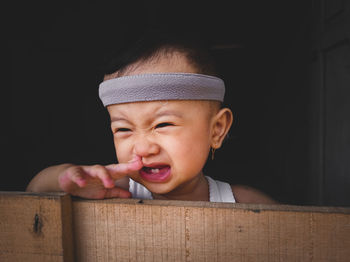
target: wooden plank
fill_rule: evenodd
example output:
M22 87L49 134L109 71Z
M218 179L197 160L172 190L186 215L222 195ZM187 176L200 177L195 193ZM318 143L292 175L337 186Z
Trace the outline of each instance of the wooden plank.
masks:
M71 201L70 196L62 193L39 194L16 192L0 192L0 261L33 261L37 262L42 261L74 261L73 256L73 248L71 206Z
M18 193L2 193L0 195L0 227L1 231L0 246L0 261L73 261L73 245L71 215L73 209L76 261L284 261L347 261L350 254L350 208L307 207L280 205L271 206L181 201L172 201L106 200L100 201L74 200L72 210L70 196L62 194L51 194L45 195Z
M125 200L120 199L99 201L81 200L75 199L73 203L75 244L77 261L256 261L348 261L350 254L350 208L310 207L279 205L273 206L181 201L168 201L146 200L140 201L135 199Z
M80 201L74 202L73 208L74 216L74 230L77 255L78 261L183 261L185 253L183 249L184 243L184 225L181 220L173 220L177 217L183 217L183 208L174 208L163 206L135 205L133 200L125 202L117 200L118 205L113 201L104 200L106 201Z

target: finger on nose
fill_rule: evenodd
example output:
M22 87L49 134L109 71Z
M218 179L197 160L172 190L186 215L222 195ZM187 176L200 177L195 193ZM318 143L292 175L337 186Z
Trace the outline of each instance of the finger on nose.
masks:
M143 164L141 158L139 158L133 161L128 163L128 169L129 167L132 171L136 170L135 171L140 169L141 167L142 169Z
M137 160L132 162L126 163L115 164L107 165L106 168L107 170L114 174L127 175L129 172L136 171L142 168L143 165L141 161L139 160Z
M134 154L131 160L128 161L128 163L137 162L138 161L142 161L142 157L136 154Z

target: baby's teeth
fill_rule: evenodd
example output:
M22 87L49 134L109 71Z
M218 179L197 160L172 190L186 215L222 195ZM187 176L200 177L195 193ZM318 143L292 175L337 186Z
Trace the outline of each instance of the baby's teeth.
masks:
M154 173L158 173L159 171L159 169L158 168L154 169L152 167L151 172Z

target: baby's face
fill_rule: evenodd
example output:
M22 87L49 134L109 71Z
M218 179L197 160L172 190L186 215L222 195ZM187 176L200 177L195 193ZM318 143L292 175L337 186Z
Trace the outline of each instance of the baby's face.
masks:
M111 126L114 137L115 148L119 162L127 162L133 159L134 155L141 157L144 166L141 170L130 175L132 179L144 185L151 191L158 194L164 194L169 192L190 181L200 174L207 158L211 143L211 126L213 115L213 111L209 105L210 102L202 101L153 101L151 102L141 102L121 104L108 106L108 110L111 118Z
M138 102L112 105L107 107L110 115L115 147L119 162L127 162L133 159L136 155L141 157L144 166L141 170L129 175L132 179L144 185L152 192L158 194L165 194L169 192L178 193L187 185L198 178L207 159L211 144L212 124L216 110L213 109L212 102L204 101L171 101ZM136 63L123 72L122 75L130 75L154 73L181 72L186 73L196 73L197 71L181 53L173 53L170 58L169 55L148 62ZM116 73L105 76L105 80L121 76Z

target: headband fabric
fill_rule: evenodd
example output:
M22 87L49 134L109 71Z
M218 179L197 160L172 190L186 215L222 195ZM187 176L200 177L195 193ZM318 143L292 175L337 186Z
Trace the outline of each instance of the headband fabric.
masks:
M167 100L214 100L223 102L225 91L225 86L223 80L217 77L200 74L184 73L157 73L155 74L148 74L125 76L104 81L99 86L99 96L102 102L105 107L112 104L118 104L132 102L148 101Z

